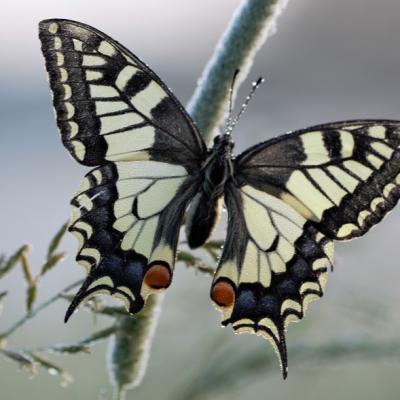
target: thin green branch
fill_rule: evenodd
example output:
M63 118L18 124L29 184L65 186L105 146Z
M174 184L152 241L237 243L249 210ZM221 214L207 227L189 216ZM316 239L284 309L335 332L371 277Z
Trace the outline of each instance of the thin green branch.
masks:
M29 351L39 352L43 352L61 354L72 354L82 352L89 352L90 348L100 343L116 333L120 329L118 325L114 324L113 325L95 332L83 339L75 343L63 344L58 344L49 346L45 346L34 349Z
M51 258L54 254L59 246L61 241L65 234L67 230L69 222L67 220L60 228L56 233L52 239L49 245L47 255L47 260L50 260Z
M182 262L184 263L186 267L190 267L195 269L200 272L210 276L213 277L215 272L214 268L208 265L200 258L195 256L188 252L184 251L180 251L177 256L177 260L178 262Z
M195 92L187 107L194 120L197 124L207 144L211 143L214 132L223 118L228 106L228 98L231 81L235 70L239 68L240 72L237 81L236 90L247 75L257 52L268 36L275 32L276 19L287 4L287 0L244 0L235 13L227 29L218 44L200 79Z
M42 311L54 303L57 299L61 298L65 293L82 284L84 280L79 280L69 285L47 300L35 308L25 314L22 318L17 321L5 331L0 334L0 341L4 340L12 334L19 328L31 319L35 317L38 313Z
M5 261L3 256L1 257L0 268L0 278L1 278L11 271L20 261L21 263L21 258L22 254L29 252L31 248L31 246L27 244L25 244L18 249L7 261Z
M31 359L32 358L34 363L37 364L51 375L54 376L59 376L61 379L61 386L65 387L69 384L73 382L73 378L70 373L65 370L53 362L32 351L28 351L27 353Z

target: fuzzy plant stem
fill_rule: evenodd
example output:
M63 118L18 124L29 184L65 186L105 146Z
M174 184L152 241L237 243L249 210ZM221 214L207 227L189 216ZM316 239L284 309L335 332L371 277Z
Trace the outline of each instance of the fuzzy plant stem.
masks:
M235 69L240 69L235 88L237 90L239 85L246 77L257 52L268 37L276 31L276 20L289 0L244 0L233 16L225 32L217 45L213 55L204 70L194 94L188 104L187 109L197 124L207 144L211 144L214 133L227 111L230 86Z
M114 399L119 400L125 399L126 390L137 386L141 383L147 367L150 349L158 320L163 295L152 295L148 300L144 308L140 313L133 317L124 316L119 318L117 325L117 332L113 337L109 345L108 358L108 370L110 379L114 387Z

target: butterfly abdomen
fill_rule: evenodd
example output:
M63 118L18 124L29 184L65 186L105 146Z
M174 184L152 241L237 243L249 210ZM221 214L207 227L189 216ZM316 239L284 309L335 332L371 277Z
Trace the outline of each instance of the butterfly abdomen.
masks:
M211 235L215 226L216 226L221 212L222 204L222 196L217 198L212 198L202 191L196 195L196 196L191 204L187 215L186 232L188 243L191 248L196 248L204 244Z
M219 220L222 206L222 201L224 189L224 185L226 180L226 174L223 169L212 171L206 171L202 186L190 205L187 215L186 231L188 243L191 248L195 248L200 246L205 243L212 233L214 228Z

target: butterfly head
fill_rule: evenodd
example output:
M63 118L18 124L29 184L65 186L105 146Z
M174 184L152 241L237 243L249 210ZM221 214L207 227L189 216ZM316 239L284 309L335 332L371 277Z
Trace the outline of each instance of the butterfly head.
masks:
M214 138L214 143L213 150L217 153L221 155L231 155L233 147L234 147L234 143L230 134L225 133L219 135Z

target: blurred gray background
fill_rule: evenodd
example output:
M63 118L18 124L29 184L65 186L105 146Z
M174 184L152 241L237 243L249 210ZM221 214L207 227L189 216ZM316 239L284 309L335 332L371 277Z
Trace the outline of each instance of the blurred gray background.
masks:
M24 242L35 245L31 258L34 266L39 267L51 237L69 215L69 201L86 169L74 162L62 146L54 120L49 91L37 34L37 24L42 19L56 17L73 19L93 25L119 41L148 63L174 91L184 105L189 99L201 72L239 1L235 0L203 1L105 0L11 1L5 0L2 4L0 31L1 72L0 77L0 154L1 166L0 251L9 254ZM234 132L238 151L267 138L310 125L337 120L364 118L400 118L400 3L395 0L323 0L292 0L278 21L278 31L259 52L250 74L238 97L238 104L248 91L252 80L261 75L267 79ZM349 360L339 364L291 363L290 354L299 341L315 345L337 339L366 339L378 342L398 338L400 332L399 301L399 223L400 209L396 209L389 217L365 237L349 244L337 245L336 268L328 283L326 297L312 305L307 318L289 328L289 379L283 383L278 366L268 374L254 374L238 387L227 386L209 398L219 399L262 398L277 399L374 399L397 400L400 396L400 365L382 360L356 361ZM216 343L231 342L243 355L246 351L272 353L271 345L261 339L248 335L234 336L230 328L220 330L219 313L214 310L208 298L210 280L178 265L174 283L168 291L157 331L147 374L141 387L128 395L129 399L174 399L188 379L202 371L202 362ZM58 379L41 372L34 380L28 380L25 372L16 373L15 365L0 359L0 398L4 400L32 398L51 399L96 399L102 389L109 390L104 358L105 346L100 346L93 354L56 359L74 373L75 383L66 389L60 389ZM77 339L93 330L92 319L82 311L65 326L62 321L65 303L58 303L12 338L10 347L32 347ZM83 270L74 263L75 240L68 236L62 245L71 255L42 283L39 300L44 299L68 283L83 276ZM1 282L0 290L11 291L0 321L0 332L24 311L24 282L19 270ZM241 366L239 362L232 373L239 374Z

